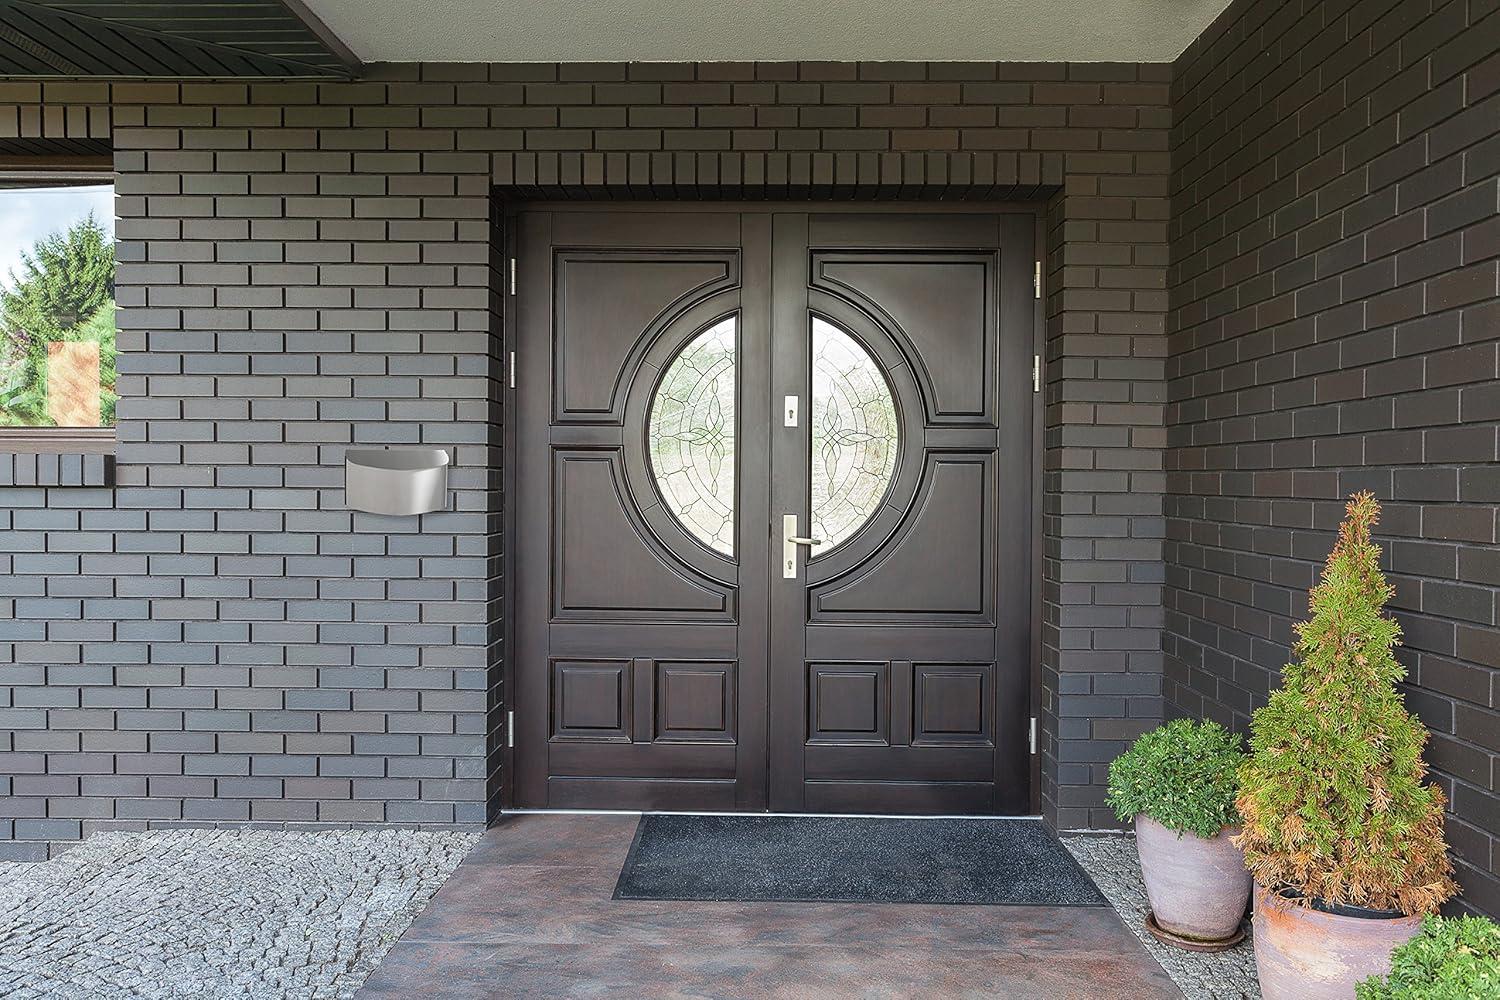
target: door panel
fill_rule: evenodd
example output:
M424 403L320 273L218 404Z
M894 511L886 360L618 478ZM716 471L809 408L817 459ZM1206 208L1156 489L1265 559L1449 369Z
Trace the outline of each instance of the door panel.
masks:
M574 451L558 450L553 453L556 483L553 496L554 526L553 574L557 585L552 618L590 620L659 617L730 620L733 614L733 589L700 576L659 543L634 515L635 504L622 483L619 449ZM600 552L609 552L608 560L599 559Z
M640 334L715 290L739 287L739 254L731 251L708 255L690 250L647 252L623 249L564 252L556 254L556 335L554 343L555 415L559 422L622 422L623 381L635 368L626 362L633 352L647 345Z
M995 425L997 330L985 317L994 317L997 254L954 254L875 251L862 253L815 253L813 259L814 286L845 297L873 313L903 343L919 375L931 422Z
M809 662L807 697L808 710L807 741L809 745L823 743L839 745L856 744L890 745L889 663L831 663Z
M993 688L995 667L993 663L912 664L913 698L912 746L993 746L993 718L996 701Z
M554 739L610 740L627 741L631 738L629 661L606 661L598 662L553 660Z
M736 739L737 686L735 677L737 664L730 662L657 662L654 678L655 696L644 717L655 727L649 730L656 742L719 743L734 743Z
M991 454L930 454L924 485L911 509L906 511L898 532L865 562L829 582L810 585L811 622L866 621L958 622L993 625L994 580L996 575L989 525L993 512L995 487ZM954 530L957 525L972 526L968 531ZM942 574L932 573L932 567L942 567Z
M515 564L516 804L526 806L889 812L1025 812L1029 804L1026 735L1030 671L1031 218L1018 214L621 210L531 210L520 214ZM794 516L799 541L784 543L784 517ZM797 419L784 416L785 398L796 398ZM782 549L794 547L790 579Z

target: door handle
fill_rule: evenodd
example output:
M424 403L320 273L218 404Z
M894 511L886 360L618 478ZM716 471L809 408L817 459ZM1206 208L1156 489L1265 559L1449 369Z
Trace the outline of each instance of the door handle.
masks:
M797 535L797 514L785 514L783 518L783 545L782 566L784 579L797 579L798 546L813 546L822 544L822 539Z

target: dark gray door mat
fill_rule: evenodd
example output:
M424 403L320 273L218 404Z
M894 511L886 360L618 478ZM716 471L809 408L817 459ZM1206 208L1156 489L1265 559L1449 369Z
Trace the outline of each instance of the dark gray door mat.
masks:
M1069 906L1108 905L1087 874L1060 843L1037 820L974 818L913 819L847 817L647 814L642 817L615 890L615 899L726 901L815 901Z

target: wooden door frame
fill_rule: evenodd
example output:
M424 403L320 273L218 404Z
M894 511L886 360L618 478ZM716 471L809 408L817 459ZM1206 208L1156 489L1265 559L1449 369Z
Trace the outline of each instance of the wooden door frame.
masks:
M501 686L498 703L490 710L510 713L516 686L515 639L516 493L515 433L516 393L512 360L518 337L514 268L520 253L517 219L524 212L735 212L773 215L781 211L815 214L1023 214L1034 218L1034 246L1039 278L1038 294L1033 303L1032 351L1036 360L1039 385L1046 385L1045 270L1047 251L1044 201L969 201L923 202L799 200L775 201L594 200L584 196L571 200L508 198L499 188L492 190L492 210L501 227L501 257L491 269L500 300L501 448L502 531ZM1042 729L1042 640L1043 624L1045 392L1034 391L1032 405L1030 545L1032 563L1029 576L1030 717L1035 720L1035 751L1031 753L1029 798L1032 815L1041 815L1041 767L1046 733ZM499 811L514 811L517 752L512 739L509 713L498 725L489 720L486 728L491 738L501 739Z

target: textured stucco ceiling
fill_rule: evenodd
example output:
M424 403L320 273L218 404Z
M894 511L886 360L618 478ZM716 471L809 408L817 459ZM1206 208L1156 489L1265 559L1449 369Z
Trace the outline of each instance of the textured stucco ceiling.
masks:
M364 61L769 61L794 60L1171 61L1228 5L1228 0L825 0L817 3L788 0L305 0L306 5Z

